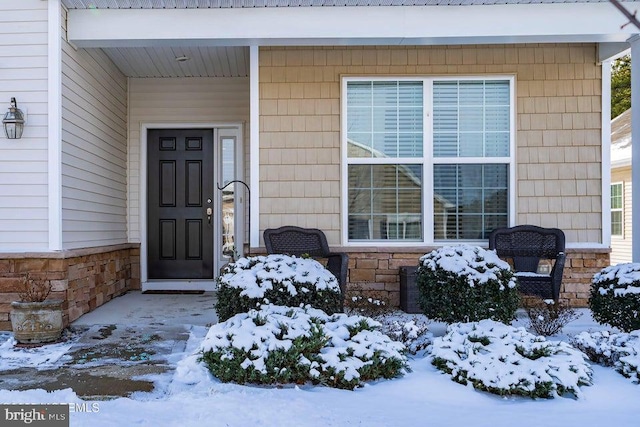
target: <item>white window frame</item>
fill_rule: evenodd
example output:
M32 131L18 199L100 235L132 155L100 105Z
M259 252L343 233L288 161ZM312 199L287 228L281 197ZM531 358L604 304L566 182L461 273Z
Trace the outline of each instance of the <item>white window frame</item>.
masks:
M433 230L434 217L433 208L433 164L508 164L509 170L508 226L515 224L516 176L516 150L515 75L439 76L373 76L345 77L341 78L341 209L341 237L343 246L354 247L384 246L389 247L411 247L423 245L437 245L450 242L462 242L486 246L487 240L435 240ZM508 80L510 95L510 128L509 157L433 157L433 81L450 81L477 80ZM398 157L389 159L379 158L348 158L347 129L347 88L348 82L359 82L381 81L421 81L423 85L423 157ZM422 241L410 240L405 241L384 239L348 241L348 166L355 164L423 164L422 203L422 214L423 220ZM484 162L478 161L485 158Z
M620 181L618 182L614 182L610 184L611 189L615 186L620 186L621 192L621 208L613 208L610 202L610 213L617 212L621 212L621 234L613 234L613 224L611 224L611 237L624 238L624 216L625 218L624 211L625 204L624 195L625 194L624 187L624 182ZM609 216L612 220L613 215ZM611 195L613 192L611 190Z

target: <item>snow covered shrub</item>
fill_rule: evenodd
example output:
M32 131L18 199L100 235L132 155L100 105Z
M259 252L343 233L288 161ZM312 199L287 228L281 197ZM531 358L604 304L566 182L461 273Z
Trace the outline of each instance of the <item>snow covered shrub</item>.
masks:
M476 321L488 318L508 323L513 320L519 303L519 297L514 276L509 264L499 259L495 252L467 245L443 247L421 257L416 279L419 293L419 303L424 312L429 318L449 323Z
M544 337L530 334L523 328L515 328L489 319L484 321L449 325L445 336L435 339L432 348L433 364L442 371L451 375L453 380L464 385L470 384L475 388L503 396L508 395L518 395L536 398L551 398L569 393L580 398L580 385L591 385L592 371L584 354L564 342L547 341Z
M557 334L570 322L580 317L580 314L560 301L546 300L533 296L522 296L522 305L528 316L529 320L529 328L539 335L550 336Z
M407 353L414 355L420 351L425 350L431 343L433 338L433 334L429 332L428 325L428 321L415 316L410 319L401 316L397 316L389 313L374 317L374 319L382 324L380 331L394 340L404 344Z
M310 383L345 389L353 389L367 381L383 378L389 379L399 376L409 369L402 344L394 341L375 329L381 325L366 317L341 314L328 315L322 311L309 307L299 308L265 305L261 309L235 315L227 321L212 326L201 346L202 355L200 360L204 362L212 374L224 382L263 384L299 384Z
M258 308L264 304L270 304L293 307L310 305L331 314L340 311L342 297L337 278L316 260L283 255L269 255L267 256L245 257L227 265L218 279L218 287L216 309L220 321L224 321L236 314Z
M612 366L625 377L630 378L636 383L640 383L640 329L629 333L612 334L607 331L589 332L583 332L574 337L572 344L586 354L590 360L605 366Z
M382 291L372 292L356 285L347 290L345 301L345 313L352 315L359 315L369 317L380 323L380 331L394 340L404 343L407 353L414 354L425 349L431 342L432 334L428 333L428 320L417 316L407 317L404 313L398 314L392 308L392 304L387 293ZM364 291L368 295L363 295Z
M356 284L349 287L346 292L344 305L346 314L358 315L370 317L374 317L382 315L391 311L392 305L388 296L388 292L384 291L376 291L365 289L362 285Z
M607 324L627 332L640 329L640 263L626 263L604 268L593 277L589 302L594 318L599 324Z

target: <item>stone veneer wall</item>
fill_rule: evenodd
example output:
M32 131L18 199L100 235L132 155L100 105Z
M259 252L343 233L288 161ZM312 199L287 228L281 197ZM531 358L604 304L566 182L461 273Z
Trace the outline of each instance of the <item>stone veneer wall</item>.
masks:
M11 330L10 314L12 301L17 301L21 283L27 273L36 278L46 278L51 280L52 290L49 299L63 299L63 320L65 326L91 310L130 290L140 289L140 256L139 245L128 244L50 253L0 254L0 330Z
M362 290L363 292L374 291L378 294L386 292L392 305L399 306L400 297L400 278L399 269L403 266L417 266L419 258L427 252L400 252L396 249L389 251L381 248L377 251L369 251L349 252L349 284L348 288ZM586 307L588 303L591 279L596 272L609 265L609 249L568 249L560 298L566 300L572 307Z

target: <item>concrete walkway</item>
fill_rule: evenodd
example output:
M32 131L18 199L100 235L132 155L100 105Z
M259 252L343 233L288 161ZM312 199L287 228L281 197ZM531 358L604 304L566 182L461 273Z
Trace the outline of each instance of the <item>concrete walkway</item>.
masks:
M73 326L88 325L106 325L110 324L125 325L194 325L207 326L217 323L218 319L214 307L216 300L214 292L206 292L202 294L144 294L139 291L133 291L116 298L99 307L95 310L82 316L73 322Z
M143 294L139 292L131 292L109 302L75 321L65 332L60 343L35 347L7 346L10 334L0 334L3 361L0 365L0 389L20 390L35 389L55 390L72 388L80 398L98 400L130 396L134 393L162 393L169 383L176 364L184 352L189 338L196 328L199 335L204 334L208 326L217 322L214 293L184 295L180 294Z

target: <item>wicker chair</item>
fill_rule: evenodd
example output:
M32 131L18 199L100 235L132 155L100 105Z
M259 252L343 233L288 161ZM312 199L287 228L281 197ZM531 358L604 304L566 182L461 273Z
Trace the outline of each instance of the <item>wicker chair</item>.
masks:
M498 256L504 259L511 260L519 285L519 289L523 294L534 295L547 299L552 297L556 302L559 297L565 260L565 236L562 230L554 228L543 228L532 225L522 225L514 227L494 229L489 236L489 249L495 250ZM549 260L549 272L538 271L541 260Z
M327 258L327 263L326 268L337 278L344 298L347 283L348 257L347 253L335 253L330 251L325 234L320 229L314 229L302 228L294 226L285 226L275 229L265 229L263 236L268 254L285 254L299 256L306 254L312 257Z

